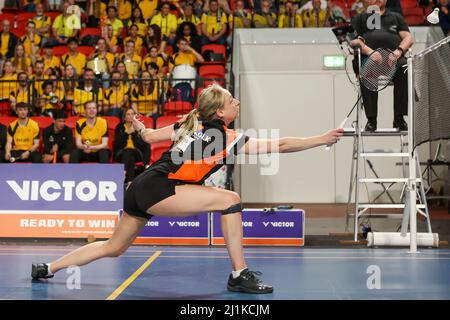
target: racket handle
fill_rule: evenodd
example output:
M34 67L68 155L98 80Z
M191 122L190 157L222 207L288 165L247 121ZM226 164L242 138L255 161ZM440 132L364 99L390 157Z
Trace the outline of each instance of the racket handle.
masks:
M338 128L343 128L343 127L348 119L348 117L346 117L341 123ZM327 145L325 148L326 151L330 151L331 150L331 146L333 145Z

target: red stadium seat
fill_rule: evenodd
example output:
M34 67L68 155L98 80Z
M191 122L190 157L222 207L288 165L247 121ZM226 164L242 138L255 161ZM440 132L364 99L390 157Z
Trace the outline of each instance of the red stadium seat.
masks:
M226 49L225 45L211 44L207 44L209 45L203 45L201 49L201 54L204 55L204 53L208 50L210 50L217 54L222 54L224 58L224 60L222 61L206 61L202 64L225 64L226 62Z
M145 126L146 128L150 128L153 129L154 127L154 122L153 118L149 117L147 117L143 116L138 119L141 120Z
M20 38L26 34L26 30L22 29L11 29L10 31L19 38Z
M423 25L425 21L423 15L408 15L410 16L405 16L405 19L408 25L410 26L414 26Z
M76 123L80 117L68 117L66 120L66 125L70 128L74 130L76 126Z
M408 16L412 16L414 15L419 16L423 16L423 9L420 7L416 6L410 7L405 7L404 9L402 5L402 10L405 17Z
M1 117L0 118L0 123L4 124L5 126L9 126L10 123L17 119L17 117L3 116Z
M23 21L25 21L27 22L33 18L36 14L33 12L24 12L17 16L17 22L19 23Z
M199 73L200 77L205 78L221 78L219 79L225 78L225 67L222 65L204 65L199 68ZM224 85L224 81L220 80L215 80L218 82L222 85Z
M162 128L173 124L181 119L181 117L177 116L160 116L162 117L158 117L156 121L156 129Z
M160 159L161 155L169 149L172 143L172 141L165 141L163 142L159 142L151 144L151 158L150 160L151 164Z
M0 104L0 116L9 116L11 113L11 109L10 102L8 101L1 101Z
M69 50L67 46L54 46L52 50L54 56L60 57L65 54L69 52Z
M193 108L191 103L190 102L182 101L169 101L164 104L163 114L166 116L172 115L173 116L179 115L183 115L189 112Z
M11 28L13 28L14 24L14 19L15 15L10 13L4 13L0 14L0 21L6 20L5 19L10 21L11 25Z
M108 145L111 151L112 150L113 150L114 143L115 131L116 126L120 123L120 121L117 117L111 116L101 116L101 118L103 118L107 121L108 125L108 137L109 137L108 141Z
M95 51L95 47L87 46L81 46L77 47L76 51L85 55L88 57Z
M79 33L80 40L81 39L84 37L89 35L94 36L101 36L101 29L99 28L82 28Z
M35 116L31 117L31 119L37 122L41 131L41 132L46 128L52 124L53 124L53 119L50 117L38 116Z

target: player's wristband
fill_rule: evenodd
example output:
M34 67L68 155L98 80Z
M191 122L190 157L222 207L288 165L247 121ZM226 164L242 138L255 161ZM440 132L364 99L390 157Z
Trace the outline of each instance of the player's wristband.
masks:
M399 46L396 48L402 52L402 57L405 53L404 50L402 49L404 48L402 48Z

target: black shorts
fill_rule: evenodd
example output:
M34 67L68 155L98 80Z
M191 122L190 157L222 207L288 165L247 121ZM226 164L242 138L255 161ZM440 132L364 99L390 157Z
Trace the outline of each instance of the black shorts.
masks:
M147 210L161 201L175 194L175 189L176 185L183 184L178 181L168 179L167 175L151 170L147 170L136 177L126 191L124 198L124 211L129 214L135 216L149 219L153 216L147 213Z

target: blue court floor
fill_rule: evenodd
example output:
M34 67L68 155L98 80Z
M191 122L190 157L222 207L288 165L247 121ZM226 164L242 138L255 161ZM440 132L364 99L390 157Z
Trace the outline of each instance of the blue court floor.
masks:
M0 247L0 299L195 299L213 299L228 300L251 299L257 300L276 299L450 299L450 250L423 249L417 254L409 254L406 249L351 249L267 248L245 248L246 258L251 269L263 272L262 278L275 287L274 293L266 295L252 295L228 292L225 287L230 270L230 264L225 248L217 247L163 247L133 246L120 258L106 258L82 267L77 278L75 273L69 274L65 270L61 271L52 279L41 281L32 281L30 277L31 263L51 261L77 248L77 246L25 246L7 245ZM378 270L380 289L369 289L367 285L375 285L373 270ZM79 289L73 284L80 284Z

